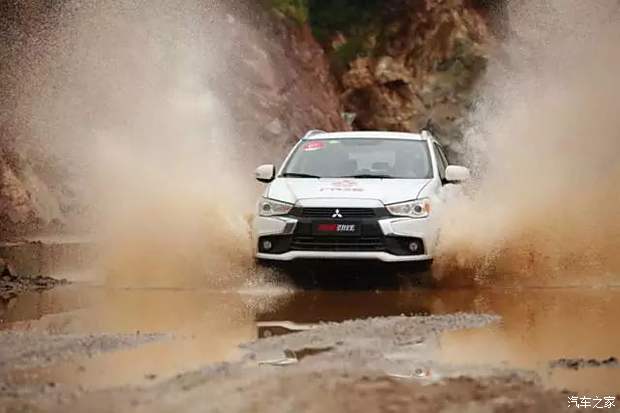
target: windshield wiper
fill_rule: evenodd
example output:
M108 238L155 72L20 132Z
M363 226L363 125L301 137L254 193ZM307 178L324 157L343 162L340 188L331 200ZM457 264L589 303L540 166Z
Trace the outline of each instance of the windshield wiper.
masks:
M322 178L319 176L309 174L299 173L283 173L282 176L285 177L305 178Z
M344 176L340 178L351 178L370 179L374 178L381 179L394 179L396 178L390 175L372 174L357 174L359 175Z

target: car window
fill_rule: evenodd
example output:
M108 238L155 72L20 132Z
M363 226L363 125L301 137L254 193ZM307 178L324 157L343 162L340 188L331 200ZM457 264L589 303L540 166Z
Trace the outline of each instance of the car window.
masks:
M428 179L433 176L432 165L427 142L422 140L390 139L348 138L344 139L318 139L305 141L298 145L283 170L283 176L306 175L312 177L349 177L370 178L374 177L414 179Z
M446 167L450 165L450 164L443 148L441 145L436 144L437 147L441 157Z
M441 148L438 144L434 143L433 146L438 167L439 171L439 175L442 181L444 181L446 177L445 173L448 165L448 162L446 157Z

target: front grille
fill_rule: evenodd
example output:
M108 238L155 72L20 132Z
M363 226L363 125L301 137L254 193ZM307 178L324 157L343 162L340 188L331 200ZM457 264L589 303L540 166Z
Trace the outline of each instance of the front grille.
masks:
M302 208L301 213L301 217L318 218L331 218L336 212L337 209L344 219L351 218L367 218L376 216L375 210L371 208Z
M294 236L291 245L291 249L295 250L312 251L385 251L385 245L382 237L363 237L341 236L328 237L326 236Z

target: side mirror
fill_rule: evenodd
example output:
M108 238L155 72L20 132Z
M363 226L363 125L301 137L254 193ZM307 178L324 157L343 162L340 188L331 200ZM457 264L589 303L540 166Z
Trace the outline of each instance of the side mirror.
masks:
M271 164L266 164L258 167L255 172L256 179L261 182L266 183L272 182L275 178L276 172L276 167Z
M453 183L456 183L466 181L470 179L470 170L466 167L454 165L451 165L446 168L445 176L446 174L446 181Z

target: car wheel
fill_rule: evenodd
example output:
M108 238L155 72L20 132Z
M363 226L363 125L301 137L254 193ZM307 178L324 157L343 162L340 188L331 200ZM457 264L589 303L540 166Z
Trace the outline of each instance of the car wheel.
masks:
M435 286L436 282L433 276L432 267L432 260L416 262L399 271L399 278L401 281L401 289L418 288L431 288Z
M426 261L421 261L414 264L414 269L418 271L423 272L431 271L432 267L433 260L424 260Z

